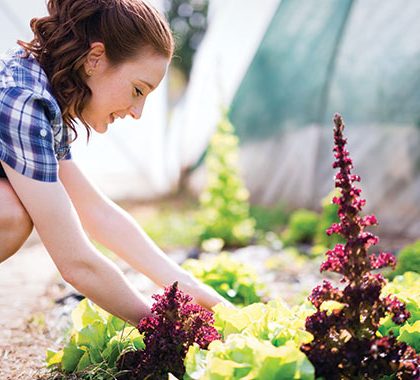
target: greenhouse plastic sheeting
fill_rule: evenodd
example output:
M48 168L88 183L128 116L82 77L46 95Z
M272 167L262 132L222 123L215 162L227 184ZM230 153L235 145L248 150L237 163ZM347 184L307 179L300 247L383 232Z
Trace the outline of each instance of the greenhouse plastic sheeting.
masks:
M384 230L420 238L420 36L420 2L415 0L397 0L386 2L378 0L349 1L323 0L319 2L300 0L278 1L266 28L257 45L251 46L244 37L234 41L229 37L240 34L247 13L243 8L252 8L251 2L237 2L236 10L219 9L219 20L224 20L225 26L219 25L217 33L210 28L197 56L191 79L191 88L187 91L183 106L187 115L192 109L195 116L184 118L183 130L190 132L183 141L195 141L195 146L205 146L209 135L213 131L220 114L220 104L231 105L230 115L241 142L241 168L254 202L269 204L280 202L291 207L305 207L319 209L321 200L333 188L332 151L332 116L339 111L344 117L350 150L355 163L355 171L362 176L361 187L368 203L365 209L376 213ZM234 51L239 45L250 59L244 62L237 56L222 55L229 68L237 65L239 73L232 72L235 80L223 80L223 65L208 65L224 52L228 43ZM203 149L194 157L184 158L183 166L194 166L203 154ZM223 96L214 96L220 85L224 86ZM191 179L198 191L204 183ZM252 25L252 19L248 18L248 25ZM261 8L265 2L258 2Z

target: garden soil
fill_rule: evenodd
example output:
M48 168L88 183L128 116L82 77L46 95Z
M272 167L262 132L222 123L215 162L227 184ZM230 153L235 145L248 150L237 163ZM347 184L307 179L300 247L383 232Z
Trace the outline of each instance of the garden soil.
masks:
M17 254L7 260L0 265L0 380L34 379L37 371L42 365L42 358L45 354L45 349L50 342L43 330L43 310L46 310L51 302L47 294L53 290L48 288L58 277L58 272L35 232Z

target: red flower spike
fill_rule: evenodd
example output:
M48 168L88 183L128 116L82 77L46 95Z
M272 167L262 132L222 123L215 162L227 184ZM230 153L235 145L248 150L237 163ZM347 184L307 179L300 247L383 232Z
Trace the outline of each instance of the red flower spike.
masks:
M361 190L353 186L353 182L360 182L360 177L351 173L353 164L346 146L347 141L343 136L344 123L340 115L336 114L334 118L334 160L333 167L339 170L334 179L336 188L340 189L341 196L333 198L332 202L338 205L338 214L340 221L327 229L327 234L338 233L345 238L347 244L338 244L326 253L327 259L320 266L321 271L331 271L344 275L340 281L344 286L344 291L334 287L327 281L313 289L309 299L318 311L307 318L305 327L314 337L313 341L300 347L315 367L317 378L322 377L328 380L361 378L366 379L376 379L393 374L396 379L419 379L420 356L410 347L392 337L375 338L380 320L387 312L392 314L392 320L397 324L403 324L410 316L403 303L394 297L380 298L381 291L386 281L380 273L374 274L369 270L395 265L395 257L388 253L368 254L368 249L378 243L379 239L364 228L378 224L375 215L359 216L366 201L360 198ZM320 310L322 303L329 300L340 302L344 307L340 310L335 310L330 314Z
M390 266L395 269L396 264L396 260L394 256L390 253L386 253L382 252L377 256L373 254L369 256L370 261L371 269L379 269L383 267Z
M326 230L326 234L330 236L331 235L334 233L337 234L341 233L342 228L340 224L334 223L333 225Z
M378 224L378 222L375 215L368 215L363 218L363 223L365 226L376 225Z

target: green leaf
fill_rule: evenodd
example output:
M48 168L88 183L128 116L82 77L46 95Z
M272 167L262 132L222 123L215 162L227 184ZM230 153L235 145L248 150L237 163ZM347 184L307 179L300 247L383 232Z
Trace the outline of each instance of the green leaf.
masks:
M62 360L63 354L64 354L63 350L58 351L54 351L54 350L49 349L47 350L46 359L47 367L55 366L60 364Z
M120 341L115 338L117 337L113 337L110 341L105 349L102 353L103 360L107 362L110 367L114 367L117 360L119 356L124 349L127 345Z
M79 361L76 368L77 371L82 371L84 370L89 366L93 364L93 362L92 362L88 351L85 351Z
M110 314L108 317L107 322L107 326L108 336L111 337L117 334L117 332L123 330L126 325L127 327L127 323L119 318Z
M87 299L83 299L75 308L72 313L72 319L75 330L80 330L84 327L98 320L105 324L106 316L105 311L100 312L99 308L95 308L94 304Z
M307 357L301 352L299 352L299 354L296 359L297 359L297 368L296 370L294 379L307 380L313 380L315 377L315 369L314 367Z
M197 380L202 379L207 365L207 360L206 362L208 351L200 349L197 343L195 343L190 346L185 359L184 363L186 370L186 376L183 378L186 380Z
M139 336L132 339L132 340L134 347L138 350L144 350L145 348L144 338L143 336Z
M418 352L420 352L420 319L413 324L414 325L406 324L400 328L399 334L400 332L400 334L398 338L399 341L402 341L408 344L412 347Z
M78 346L85 346L91 349L97 349L101 350L105 345L107 337L106 336L106 326L102 322L97 320L91 324L85 327L75 334L75 341Z
M238 368L238 363L235 363L234 361L222 359L217 357L211 357L209 361L209 367L212 380L221 379L225 380L226 379L234 379L234 374L235 368Z
M74 342L75 341L71 341L63 350L63 354L61 363L62 369L66 372L73 372L76 368L78 364L80 359L83 355L85 352L85 350L79 349Z
M97 348L99 347L96 347L88 349L90 360L93 364L98 364L104 362L104 357L103 357L101 349Z

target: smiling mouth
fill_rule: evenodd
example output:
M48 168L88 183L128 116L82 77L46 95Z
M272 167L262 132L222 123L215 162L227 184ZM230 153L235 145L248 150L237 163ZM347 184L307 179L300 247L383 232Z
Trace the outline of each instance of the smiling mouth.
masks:
M120 116L115 113L111 113L109 119L110 119L110 123L112 123L118 118L120 118L118 117Z
M119 115L120 114L115 113L111 113L109 117L110 121L110 123L112 123L117 119L119 118L122 119L124 118Z

